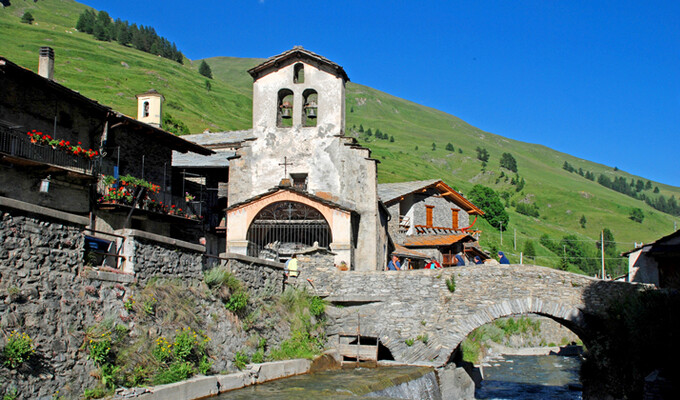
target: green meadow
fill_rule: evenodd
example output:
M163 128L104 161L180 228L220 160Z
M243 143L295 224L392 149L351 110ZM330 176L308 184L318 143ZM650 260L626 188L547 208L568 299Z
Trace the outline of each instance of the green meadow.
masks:
M595 242L604 227L613 231L619 252L632 249L634 242L647 242L671 233L679 218L657 211L640 201L606 188L577 174L561 169L564 162L598 175L648 180L607 166L571 156L537 144L520 142L480 130L451 115L350 81L346 93L346 134L355 136L361 144L371 149L378 165L380 183L440 178L465 194L476 184L488 186L499 192L506 192L510 222L502 238L499 230L480 218L474 226L482 231L481 243L484 248L504 250L513 262L517 261L526 241L532 240L538 257L536 264L558 266L561 256L540 245L538 239L543 234L557 241L566 235L576 235L587 248L590 256L596 257ZM89 35L75 31L76 20L86 6L71 0L34 1L14 1L11 7L0 9L0 55L31 70L37 70L38 48L47 44L55 49L55 81L133 117L136 113L136 95L152 88L162 93L166 99L164 111L183 121L193 132L247 129L251 126L252 100L252 80L246 71L264 60L230 57L218 57L206 59L214 73L208 90L205 78L198 73L199 60L184 59L184 65L111 42L99 42ZM500 167L499 160L504 152L512 154L518 164L518 176L527 182L520 192L510 183L515 174ZM522 202L536 204L540 214L537 218L516 213L514 205ZM662 195L680 197L680 188L652 182L652 187L658 186ZM486 148L490 156L485 168L477 158L476 147ZM628 218L633 208L641 208L645 219L639 224ZM20 16L28 9L36 19L33 25L20 24ZM394 142L365 134L369 128L394 138ZM583 215L588 221L583 229L579 222ZM352 77L352 65L344 65L347 72ZM446 151L448 142L454 147L454 151ZM657 196L647 189L646 196Z

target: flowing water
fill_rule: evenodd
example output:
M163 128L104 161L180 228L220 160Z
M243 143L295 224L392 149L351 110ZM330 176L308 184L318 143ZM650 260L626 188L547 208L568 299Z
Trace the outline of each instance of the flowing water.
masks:
M228 392L218 396L214 399L223 400L325 400L362 398L369 399L415 398L425 400L437 400L441 398L434 373L431 368L406 366L397 367L363 368L335 371L328 371L292 377Z
M491 366L484 367L484 380L475 393L476 399L491 399L508 400L512 399L533 400L553 399L568 400L581 399L581 392L572 388L579 383L580 358L575 357L550 356L507 356L490 361Z
M406 366L363 368L335 371L328 371L292 377L225 393L214 399L218 400L323 400L346 399L396 399L438 400L442 398L435 374L431 368ZM491 365L484 367L485 379L475 393L476 399L569 400L581 399L581 392L573 390L569 387L579 383L578 371L581 360L577 357L545 356L506 356L489 361Z

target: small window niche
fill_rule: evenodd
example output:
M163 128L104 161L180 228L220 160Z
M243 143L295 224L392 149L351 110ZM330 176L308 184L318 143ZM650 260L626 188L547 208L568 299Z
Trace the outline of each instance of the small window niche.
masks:
M304 106L302 112L302 119L301 119L303 127L313 127L317 126L318 112L318 95L316 91L312 89L307 89L303 92Z
M288 127L292 127L293 123L293 111L294 99L293 92L288 89L282 89L278 92L277 113L277 127L284 128Z
M148 101L145 101L143 104L143 117L149 117L150 113L150 106Z
M293 185L294 188L305 191L307 190L307 178L308 174L306 173L291 173L290 175L292 179Z
M304 64L300 63L296 63L294 66L294 83L298 84L300 83L304 83Z

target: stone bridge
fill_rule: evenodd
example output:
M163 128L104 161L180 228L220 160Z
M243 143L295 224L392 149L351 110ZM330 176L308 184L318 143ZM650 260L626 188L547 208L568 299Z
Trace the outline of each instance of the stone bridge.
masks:
M544 267L528 265L505 265L501 266L473 266L426 270L358 272L330 271L322 267L304 269L302 277L311 279L317 295L325 296L328 301L339 307L329 307L329 339L340 333L356 334L358 325L362 336L378 336L397 362L443 365L448 362L459 345L474 329L501 317L531 313L549 317L572 330L587 344L589 339L585 315L601 315L609 301L623 292L640 290L641 286L622 282L605 281ZM451 292L445 283L452 275L455 279L455 291ZM416 339L420 336L428 338L427 343ZM405 343L411 338L415 342L410 346Z

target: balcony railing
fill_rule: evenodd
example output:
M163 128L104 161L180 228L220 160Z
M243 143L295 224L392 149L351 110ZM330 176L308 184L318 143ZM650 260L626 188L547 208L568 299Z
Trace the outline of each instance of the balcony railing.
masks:
M0 126L0 152L15 157L74 170L90 175L93 174L95 161L94 160L69 153L58 148L54 148L50 146L32 143L29 137L25 133L21 133L15 130Z
M176 216L194 220L200 220L204 214L206 209L205 205L198 201L188 201L183 197L172 195L171 193L160 191L155 191L131 185L125 186L107 185L100 182L98 190L100 195L99 202L101 207L112 205L135 206L135 208L148 211L153 213Z

